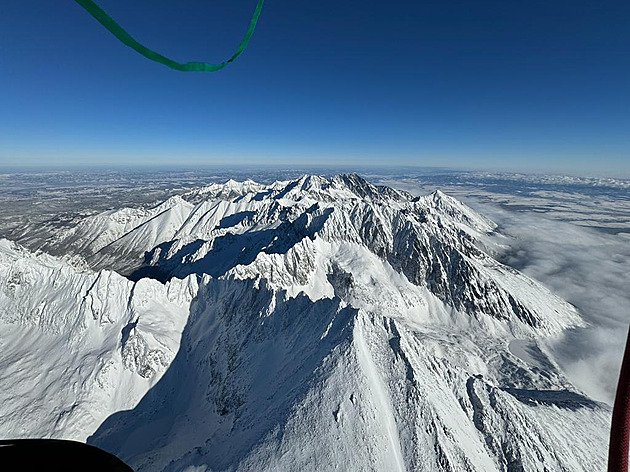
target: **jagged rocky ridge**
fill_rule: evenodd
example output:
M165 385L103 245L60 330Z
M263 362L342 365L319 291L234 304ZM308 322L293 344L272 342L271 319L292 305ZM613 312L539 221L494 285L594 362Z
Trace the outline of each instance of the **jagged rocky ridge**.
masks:
M18 372L26 394L28 370L59 364L65 367L47 374L46 389L35 392L40 406L24 416L25 400L3 388L2 409L11 419L1 431L86 439L121 456L139 470L580 470L601 470L604 462L608 408L585 397L572 386L545 352L543 339L583 323L573 308L532 280L492 259L482 241L495 225L440 191L418 199L390 188L374 186L354 174L327 179L315 176L265 186L249 181L213 185L179 196L149 209L125 209L88 217L77 226L52 236L44 250L83 256L98 272L46 255L32 255L7 242L0 245L0 320L12 339L41 339L41 346L3 339L0 376L7 380ZM33 364L15 368L19 356L31 357Z

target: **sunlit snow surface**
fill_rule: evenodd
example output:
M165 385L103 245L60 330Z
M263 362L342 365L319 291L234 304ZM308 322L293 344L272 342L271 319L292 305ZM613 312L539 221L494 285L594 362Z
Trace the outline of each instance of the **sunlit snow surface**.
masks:
M626 321L630 199L627 181L403 170L395 173L362 173L369 181L408 191L410 195L371 185L356 176L299 178L300 171L225 170L208 172L1 174L0 236L16 242L0 241L0 408L2 437L60 437L87 440L118 455L140 470L521 470L603 470L607 439L610 404ZM496 261L523 271L543 286ZM580 313L547 290L570 301ZM54 255L32 254L38 248Z

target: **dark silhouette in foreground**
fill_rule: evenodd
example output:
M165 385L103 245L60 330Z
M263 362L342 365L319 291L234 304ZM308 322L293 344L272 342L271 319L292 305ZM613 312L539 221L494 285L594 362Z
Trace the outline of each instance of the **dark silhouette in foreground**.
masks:
M0 462L2 470L20 470L29 471L52 470L61 470L69 472L89 470L95 472L133 472L133 469L115 456L96 447L75 441L48 439L20 439L18 440L0 440Z

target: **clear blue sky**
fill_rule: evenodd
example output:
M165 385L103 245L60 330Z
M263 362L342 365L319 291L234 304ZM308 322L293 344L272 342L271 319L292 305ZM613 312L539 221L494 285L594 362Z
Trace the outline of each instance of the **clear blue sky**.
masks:
M630 174L630 1L397 1L267 0L251 44L236 62L216 74L180 73L150 61L121 44L72 0L5 0L0 3L0 165L223 164L275 164L418 165L615 174ZM141 42L175 59L220 62L231 54L244 32L257 0L102 0L98 3Z

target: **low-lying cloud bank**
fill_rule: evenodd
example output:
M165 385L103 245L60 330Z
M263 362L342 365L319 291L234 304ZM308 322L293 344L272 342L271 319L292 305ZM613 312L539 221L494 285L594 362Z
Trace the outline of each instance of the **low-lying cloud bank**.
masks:
M589 328L570 331L561 339L550 346L557 361L576 385L594 398L612 404L630 316L630 291L628 285L630 262L630 241L622 235L610 235L597 230L549 218L533 212L513 212L502 209L495 209L490 216L500 223L502 232L508 236L509 248L501 257L503 262L540 281L575 306L590 324Z

